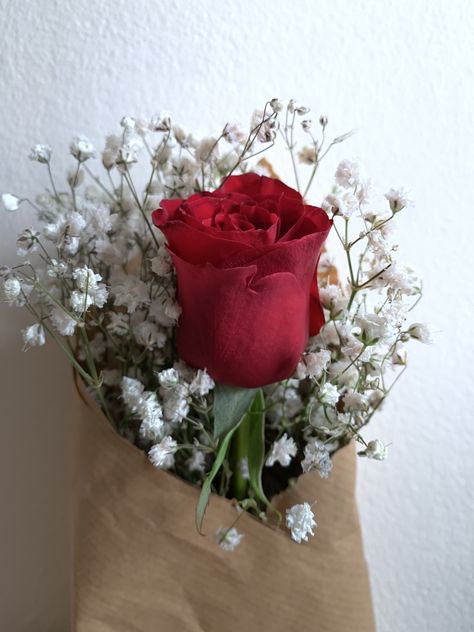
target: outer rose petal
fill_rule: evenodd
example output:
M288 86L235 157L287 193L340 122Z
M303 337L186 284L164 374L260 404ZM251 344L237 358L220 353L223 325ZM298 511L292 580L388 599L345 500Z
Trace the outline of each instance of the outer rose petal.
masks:
M182 311L177 332L177 346L179 355L191 366L205 368L216 381L241 387L252 388L280 381L292 375L307 342L309 323L309 293L291 273L283 272L270 275L253 282L256 266L227 269L218 269L210 264L195 266L172 254L178 275L178 298Z
M324 311L319 299L319 293L317 281L317 276L316 274L311 285L310 300L310 309L309 332L310 337L318 334L325 322Z
M302 202L302 196L296 191L277 179L264 176L253 173L248 173L240 175L226 178L220 188L216 190L215 194L226 193L242 193L254 199L260 199L270 197L274 197L278 198L283 195L288 198Z

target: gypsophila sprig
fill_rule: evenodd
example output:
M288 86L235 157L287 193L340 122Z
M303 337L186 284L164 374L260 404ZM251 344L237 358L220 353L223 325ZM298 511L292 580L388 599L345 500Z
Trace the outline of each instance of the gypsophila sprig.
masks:
M411 319L411 311L422 295L422 283L413 269L399 260L392 229L400 213L412 207L410 196L402 187L387 188L381 196L356 160L343 159L335 169L333 186L319 203L332 222L346 265L336 273L330 254L322 252L318 273L319 299L325 323L309 340L292 376L259 389L250 410L254 424L263 419L263 442L258 471L243 434L232 439L228 452L221 454L222 441L214 431L214 402L220 387L208 366L189 367L177 353L177 327L184 311L177 288L175 266L162 231L152 224L152 213L163 201L216 190L229 176L254 171L269 177L269 164L256 161L281 139L292 169L296 188L310 204L314 204L313 186L322 161L335 147L348 140L353 132L331 134L327 115L313 115L306 104L273 98L252 114L248 128L231 121L199 139L164 110L148 119L124 115L115 133L107 135L102 147L94 147L88 137L79 134L70 140L68 163L64 170L48 144L34 144L29 156L45 174L45 189L32 201L10 193L2 194L3 209L12 213L29 204L37 214L36 225L26 227L17 237L18 264L0 267L1 296L9 305L25 307L33 320L22 332L24 351L43 345L49 337L60 346L117 431L145 452L152 466L169 471L201 487L219 458L223 464L212 477L211 492L237 498L238 518L244 510L267 522L272 518L267 503L297 476L313 472L326 479L331 474L333 454L354 439L361 445L358 455L378 462L386 458L389 449L381 439L365 441L363 431L407 367L407 346L413 341L431 343L432 329ZM208 222L210 229L238 231L272 226L276 217L266 209L264 199L255 218L248 209L238 215L220 214ZM304 502L288 509L284 520L294 542L302 543L315 533L316 523L311 504ZM222 550L233 551L245 536L232 525L218 529L215 538Z

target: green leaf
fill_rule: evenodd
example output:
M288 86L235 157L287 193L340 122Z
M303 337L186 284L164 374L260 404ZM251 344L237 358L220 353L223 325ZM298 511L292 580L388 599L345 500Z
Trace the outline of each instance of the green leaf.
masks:
M244 423L248 425L248 453L249 481L252 488L257 499L268 507L276 516L278 525L282 519L281 514L268 499L263 491L262 480L262 473L265 457L265 415L264 394L260 388L245 419Z
M201 491L196 508L196 514L195 519L198 532L202 535L202 526L205 513L211 492L211 486L215 477L223 463L227 453L232 436L238 426L234 426L221 441L213 465L202 486Z
M256 389L248 389L230 386L221 384L217 384L214 391L214 403L213 407L214 427L214 439L220 439L228 434L229 431L237 426L247 412L256 394Z
M260 388L255 397L246 419L246 423L248 427L248 458L249 478L251 486L257 498L266 505L270 507L270 502L267 498L263 490L261 478L265 455L265 449L264 434L265 428L264 395Z

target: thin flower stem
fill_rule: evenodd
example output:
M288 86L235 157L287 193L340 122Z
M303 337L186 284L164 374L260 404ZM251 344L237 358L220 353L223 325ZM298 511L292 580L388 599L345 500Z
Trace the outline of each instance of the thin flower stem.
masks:
M87 363L93 379L91 385L97 393L104 411L108 419L113 426L115 426L113 418L109 410L108 405L101 387L101 381L99 378L93 357L87 333L85 327L81 327L80 330L81 335L84 344Z
M151 224L139 199L129 173L128 167L126 167L126 172L124 173L124 177L131 192L147 226L149 232L155 244L157 251L160 247L158 241L154 232Z
M109 197L114 204L117 202L117 201L113 194L111 194L108 190L102 183L99 177L95 176L91 171L85 162L84 164L83 162L83 167L86 172L105 194Z
M52 173L51 167L49 161L47 161L47 168L51 184L54 194L55 197L59 204L62 204L60 197L55 186L54 179Z

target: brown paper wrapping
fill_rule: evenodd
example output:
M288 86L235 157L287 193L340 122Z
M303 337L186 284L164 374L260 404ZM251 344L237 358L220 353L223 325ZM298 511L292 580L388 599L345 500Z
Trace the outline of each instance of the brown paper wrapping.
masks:
M316 500L315 510L319 526L309 543L297 544L292 542L287 532L270 528L245 513L238 523L238 529L246 535L235 551L226 553L215 543L214 534L219 526L228 527L236 517L235 510L226 499L213 495L205 519L205 537L199 535L194 528L194 512L199 490L169 473L156 470L139 450L116 434L96 404L87 398L81 384L71 403L76 432L75 599L74 628L76 632L245 632L261 631L370 632L374 630L370 591L354 494L355 472L355 451L350 445L335 456L332 476L327 481L312 473L301 477L294 488L274 500L281 511L298 502Z

